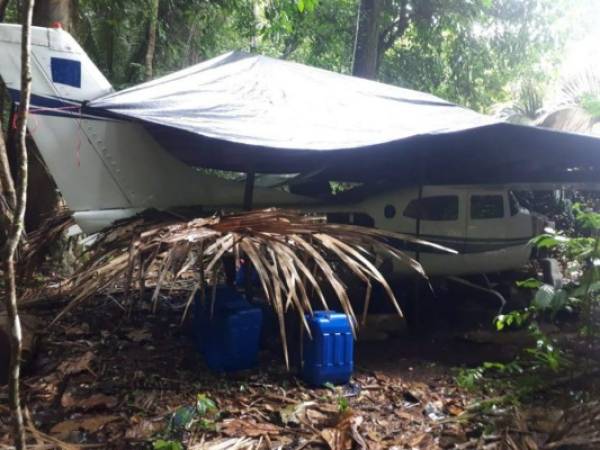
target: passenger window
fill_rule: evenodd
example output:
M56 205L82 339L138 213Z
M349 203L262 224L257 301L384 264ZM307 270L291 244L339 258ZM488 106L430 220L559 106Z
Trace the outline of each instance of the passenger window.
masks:
M421 220L440 221L452 221L458 219L458 196L446 195L448 196L435 196L422 198L421 200L415 199L408 204L403 213L404 216L416 219L419 218L419 211Z
M473 195L471 198L471 219L489 219L504 218L504 209L503 196L499 195Z

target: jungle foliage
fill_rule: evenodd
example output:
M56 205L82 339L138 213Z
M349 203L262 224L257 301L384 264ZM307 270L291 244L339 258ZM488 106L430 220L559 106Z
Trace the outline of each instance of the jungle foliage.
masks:
M517 282L518 287L533 290L535 296L528 307L511 311L496 317L495 324L499 332L522 329L529 333L531 342L514 360L507 363L487 362L478 367L460 370L457 377L458 384L469 389L480 389L494 394L503 393L502 402L518 402L558 382L562 383L565 376L568 380L598 372L597 343L599 334L598 319L600 296L600 214L590 208L578 203L573 206L573 212L578 228L569 235L552 231L534 238L532 242L539 249L553 252L565 269L566 280L562 286L551 286L533 278ZM557 326L561 333L549 333L545 331L550 326Z

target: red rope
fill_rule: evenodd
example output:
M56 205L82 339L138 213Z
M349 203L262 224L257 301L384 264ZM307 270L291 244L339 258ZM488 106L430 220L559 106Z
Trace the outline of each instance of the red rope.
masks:
M45 107L29 107L29 113L34 114L37 112L49 111L72 110L78 110L79 114L77 121L78 121L78 129L75 150L75 155L77 167L79 168L81 164L81 147L82 141L81 137L82 127L81 128L82 120L82 107L78 105L72 105L68 106L58 107L53 108ZM34 134L39 126L39 122L31 116L30 121L34 126L29 128L30 134ZM14 114L11 125L13 130L17 130L18 114L18 107Z

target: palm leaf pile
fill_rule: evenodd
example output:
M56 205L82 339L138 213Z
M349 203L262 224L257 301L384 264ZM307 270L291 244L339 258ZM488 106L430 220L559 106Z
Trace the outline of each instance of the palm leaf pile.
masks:
M153 282L151 302L156 313L160 292L171 289L184 276L190 281L184 313L184 318L196 294L207 297L214 307L215 290L206 286L216 286L222 267L223 256L244 254L256 269L264 298L274 308L279 324L287 363L286 334L283 315L291 308L296 311L300 320L308 331L305 313L311 314L315 303L321 308L330 309L326 292L333 292L345 314L349 317L355 332L358 327L356 314L351 304L347 287L340 274L345 271L365 283L367 293L363 307L366 313L373 283L380 283L397 312L403 314L389 284L374 263L376 254L385 254L409 266L422 276L426 277L420 264L388 243L389 239L402 240L447 250L434 244L406 235L350 225L329 224L321 217L277 209L266 209L241 213L189 220L162 216L141 216L119 223L101 233L89 250L89 262L65 284L71 301L55 320L86 299L119 287L126 299L142 298L149 282Z

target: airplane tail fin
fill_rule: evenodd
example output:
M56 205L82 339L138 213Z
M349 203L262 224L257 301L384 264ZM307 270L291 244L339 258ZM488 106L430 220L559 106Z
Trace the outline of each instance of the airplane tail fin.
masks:
M110 84L71 35L63 30L38 27L32 27L31 38L31 61L32 83L28 130L41 154L46 165L70 209L76 214L87 211L116 209L120 211L131 207L131 203L114 176L114 168L107 163L105 155L98 151L98 143L105 137L82 111L82 103L112 92ZM21 26L13 24L0 24L0 75L13 101L18 104L20 100L21 76Z
M38 27L32 27L31 39L32 43L31 61L32 71L32 108L52 107L57 110L62 104L67 112L69 105L93 99L111 92L112 88L110 84L71 35L59 28L54 29ZM21 46L21 26L13 24L0 24L0 74L13 100L18 102L20 87Z

